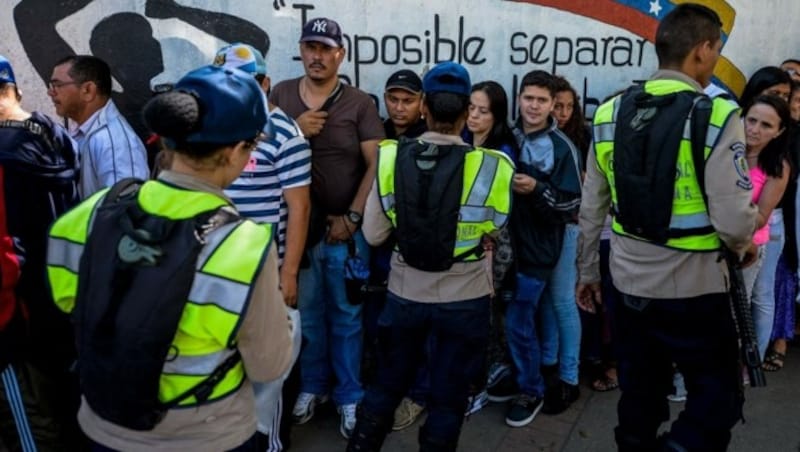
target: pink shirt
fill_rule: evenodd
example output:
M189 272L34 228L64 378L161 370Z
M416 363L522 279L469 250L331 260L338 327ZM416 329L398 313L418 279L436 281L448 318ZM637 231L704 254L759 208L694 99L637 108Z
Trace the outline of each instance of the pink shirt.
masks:
M762 169L756 165L756 166L749 168L749 175L753 185L752 196L752 203L757 204L760 198L763 188L766 183L768 177ZM769 240L769 221L764 226L756 230L753 236L753 244L760 245L766 244Z

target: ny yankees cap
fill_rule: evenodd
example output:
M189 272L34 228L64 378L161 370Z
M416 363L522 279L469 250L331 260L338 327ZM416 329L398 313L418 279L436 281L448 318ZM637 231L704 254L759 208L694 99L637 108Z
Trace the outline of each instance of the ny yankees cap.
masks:
M213 65L225 68L235 68L249 73L253 75L266 75L266 64L264 58L258 50L247 44L237 42L221 48L217 53L213 61Z
M305 42L312 41L319 42L332 47L343 47L343 41L341 29L338 23L330 19L324 18L315 18L307 21L303 28L300 42Z
M10 63L4 56L0 55L0 83L7 83L16 84L14 73Z
M466 96L470 96L471 92L471 84L470 77L466 69L460 64L453 62L442 62L433 67L424 75L423 84L423 90L426 94L438 92L448 92Z
M396 72L391 75L386 82L385 91L388 91L392 89L401 89L416 94L420 93L422 90L422 82L418 75L412 71L407 69L405 69Z

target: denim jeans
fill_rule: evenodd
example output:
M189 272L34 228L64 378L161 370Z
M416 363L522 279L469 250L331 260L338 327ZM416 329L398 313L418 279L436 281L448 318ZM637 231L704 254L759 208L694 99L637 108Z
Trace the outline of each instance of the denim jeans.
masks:
M541 353L543 365L552 365L558 362L560 379L572 385L578 385L578 370L581 334L581 324L576 300L575 289L577 281L577 245L579 229L578 224L567 224L560 256L541 299L540 323L541 327Z
M761 358L764 358L769 342L775 317L775 278L778 261L783 249L785 238L782 210L776 208L770 219L770 237L767 243L762 264L755 281L751 302L752 314L758 343L758 347Z
M539 302L546 288L546 281L518 273L515 297L508 307L506 313L506 325L508 344L511 357L515 367L518 386L521 392L528 395L541 397L544 393L544 380L541 374L541 355L535 318Z
M390 425L395 409L416 378L418 369L423 363L425 355L422 351L427 346L431 346L430 354L427 358L431 388L427 408L429 413L420 435L420 441L452 445L454 450L458 439L466 410L470 374L464 370L482 364L485 360L489 334L489 296L471 300L443 303L423 303L406 300L389 292L385 307L379 319L379 365L375 383L369 387L361 406L360 424L363 416L378 420L385 425Z
M360 369L363 343L362 332L361 306L348 303L345 286L344 264L348 254L347 244L329 244L322 241L307 252L311 267L300 271L298 289L298 309L300 313L304 346L299 358L301 384L300 391L319 395L328 393L332 370L337 382L332 394L333 401L338 405L357 403L363 398L363 390L360 379ZM368 261L369 248L359 230L354 236L358 255Z

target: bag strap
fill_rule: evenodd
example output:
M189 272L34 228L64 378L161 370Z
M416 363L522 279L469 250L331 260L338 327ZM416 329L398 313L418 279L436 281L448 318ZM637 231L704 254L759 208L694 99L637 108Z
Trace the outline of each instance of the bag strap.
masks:
M113 185L107 193L101 205L105 206L118 201L123 198L137 195L139 190L144 183L143 180L136 178L124 178Z
M699 94L695 97L690 114L690 125L691 129L690 133L692 152L692 156L695 169L695 176L702 194L706 210L708 210L708 201L705 189L705 151L706 139L713 107L713 101L704 94Z
M48 126L32 120L30 119L20 121L16 120L6 120L0 121L0 128L19 128L24 129L39 137L47 144L50 149L59 150L55 145L50 136L52 132Z
M176 397L168 402L162 403L162 406L166 409L174 408L181 402L192 396L194 396L199 403L203 403L208 400L212 393L214 388L220 383L225 376L241 359L241 354L237 348L235 352L224 361L204 380Z

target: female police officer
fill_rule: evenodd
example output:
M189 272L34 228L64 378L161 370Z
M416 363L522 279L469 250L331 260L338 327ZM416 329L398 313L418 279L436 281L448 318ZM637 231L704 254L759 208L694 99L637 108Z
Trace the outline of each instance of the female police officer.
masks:
M276 378L288 367L291 355L290 326L278 286L277 254L272 242L272 227L241 219L222 190L241 173L266 121L263 94L252 76L236 70L207 66L188 73L176 84L174 90L151 100L144 108L145 121L175 153L172 169L161 173L158 180L141 183L122 182L91 197L58 220L51 229L48 256L48 274L56 306L72 315L75 327L82 402L78 417L81 427L94 444L94 450L141 450L147 448L186 450L251 450L255 428L253 393L248 380L263 381Z

